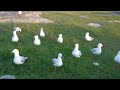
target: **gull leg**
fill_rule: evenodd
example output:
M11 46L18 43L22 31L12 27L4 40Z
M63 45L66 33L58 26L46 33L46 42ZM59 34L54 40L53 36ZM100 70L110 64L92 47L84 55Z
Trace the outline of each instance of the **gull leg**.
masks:
M56 65L55 67L55 72L56 70Z
M61 71L60 67L59 66L59 71Z
M95 55L95 59L97 63L98 60L98 55Z

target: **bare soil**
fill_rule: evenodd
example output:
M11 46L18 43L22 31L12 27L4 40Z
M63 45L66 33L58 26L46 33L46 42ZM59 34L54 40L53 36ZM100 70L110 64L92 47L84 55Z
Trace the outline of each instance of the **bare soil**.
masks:
M0 14L0 23L11 22L17 22L30 23L52 23L54 22L48 19L43 18L41 17L42 13L43 12L37 11L39 12L35 11L37 12L31 11L23 11L21 15L18 14L18 11L1 11Z

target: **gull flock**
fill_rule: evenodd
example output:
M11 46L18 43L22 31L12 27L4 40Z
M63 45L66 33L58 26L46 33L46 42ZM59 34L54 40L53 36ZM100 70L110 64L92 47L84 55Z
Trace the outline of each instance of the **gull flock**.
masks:
M14 55L13 62L18 65L19 64L23 64L28 58L29 57L21 56L20 57L19 50L17 49L13 49L12 53L14 53ZM33 44L36 46L42 45L41 44L40 36L41 37L45 37L45 33L42 27L39 34L40 35L36 35L32 38L34 38ZM63 64L62 57L62 53L59 53L57 58L53 58L52 61L54 66L57 67L61 67ZM82 55L81 51L79 49L79 45L80 44L76 43L74 48L72 52L73 57L78 58L80 58ZM15 43L17 43L19 39L17 33L17 32L21 32L22 30L18 27L14 27L13 30L12 42ZM91 51L94 55L100 55L102 53L102 49L103 45L102 43L98 43L97 47L96 48L92 48ZM93 38L90 36L89 37L89 32L86 32L85 36L85 40L89 42L91 42L91 41L95 39ZM56 40L57 42L62 44L63 42L63 35L61 34L59 34L57 40ZM119 53L115 56L114 60L119 63L120 63L120 51L117 52ZM92 63L97 66L99 66L99 63L97 62Z
M21 56L20 57L19 50L17 49L13 49L12 53L14 53L13 63L14 62L16 64L23 64L28 58L29 57ZM44 38L45 37L45 33L42 27L39 34L38 32L38 35L36 35L32 38L34 38L33 44L36 46L40 46L41 45L41 41L40 38ZM59 53L57 58L53 58L52 61L54 66L57 67L61 67L63 64L62 57L62 53ZM72 56L76 58L80 58L82 55L81 51L79 49L79 45L80 44L76 43L72 52L71 53ZM22 30L18 27L14 27L13 30L12 42L15 43L17 43L19 39L17 33L17 32L21 32ZM100 55L102 53L102 49L103 45L102 43L98 43L97 47L92 49L91 48L91 52L95 55ZM90 42L94 40L94 38L89 35L89 32L86 32L85 35L85 37L84 37L87 42ZM55 41L61 44L63 43L64 39L63 40L63 35L61 34L59 34L57 40ZM119 61L120 63L120 57L119 52L117 56L116 55L115 61ZM99 66L99 63L95 62L93 64L97 66Z
M18 65L18 64L22 64L25 63L26 60L30 58L26 57L27 56L22 56L19 54L19 50L17 49L13 49L12 53L14 53L14 55L13 62ZM33 44L36 46L40 46L41 45L41 41L40 38L44 38L46 36L44 31L42 27L39 34L34 36L33 38L34 38ZM61 67L63 64L62 57L62 53L59 53L57 58L53 58L51 62L52 62L55 67ZM76 58L80 58L82 55L81 51L79 49L79 45L80 44L76 43L74 48L72 52L71 53L72 56ZM10 40L14 43L17 43L19 40L19 36L18 38L17 32L21 32L22 30L18 27L14 27L13 29L13 33L12 40ZM100 55L102 53L102 49L103 45L102 43L98 43L97 47L95 48L93 48L90 50L92 54L93 53L95 55ZM89 42L94 41L94 38L89 35L89 32L86 32L85 35L85 40ZM64 40L63 35L64 34L59 34L57 39L56 41L61 44L62 44ZM114 61L118 62L119 64L120 62L120 51L117 52L119 53L115 56ZM93 64L97 66L99 66L99 63L95 62ZM100 27L101 25L96 24L95 23L96 27ZM20 15L23 13L20 11L17 13ZM92 23L88 24L91 26L94 26L94 24Z

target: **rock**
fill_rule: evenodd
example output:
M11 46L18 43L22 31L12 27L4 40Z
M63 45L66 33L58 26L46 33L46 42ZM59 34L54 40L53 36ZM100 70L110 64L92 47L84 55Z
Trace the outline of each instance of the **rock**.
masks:
M28 23L53 23L53 21L47 19L46 21L46 18L41 18L43 17L39 16L43 13L41 12L37 11L39 12L35 11L37 12L31 11L23 11L21 15L18 15L18 12L8 11L4 11L6 12L0 12L0 23L10 22L14 22L12 23L16 22L20 22L21 24L21 22ZM41 20L42 19L42 22Z
M118 22L119 24L120 21L118 20L114 20L114 22Z
M99 63L95 62L93 64L97 66L99 66Z
M89 18L86 16L80 16L80 18Z
M1 76L0 79L15 79L15 76L9 75L3 75L5 76Z
M90 23L87 25L91 26L96 27L101 27L101 24L97 23Z
M107 21L111 23L114 21Z

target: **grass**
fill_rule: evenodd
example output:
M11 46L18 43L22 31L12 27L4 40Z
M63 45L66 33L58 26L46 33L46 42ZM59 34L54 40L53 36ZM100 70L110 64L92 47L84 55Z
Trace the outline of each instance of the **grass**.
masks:
M0 52L0 76L8 74L13 75L15 75L17 79L116 79L120 78L120 69L115 68L117 64L113 59L116 55L119 50L120 42L120 27L119 23L109 23L106 21L115 19L119 20L120 16L105 16L95 15L96 12L84 11L86 12L80 11L55 11L44 11L42 15L41 14L42 17L50 19L54 21L54 23L49 24L45 24L23 23L1 23L0 26L0 47L1 45ZM18 48L20 52L20 56L21 55L29 57L23 65L15 65L13 62L13 53L10 52L15 48ZM95 59L94 55L91 53L90 49L96 46L100 41L103 45L102 51L103 50L102 54L98 56L97 60L100 65L99 67L93 65L93 63ZM33 43L33 39L34 35L39 34L40 28L43 27L46 34L46 38L41 38L41 43L43 43L39 46L34 46ZM11 42L12 33L12 29L14 26L18 26L22 29L22 33L18 33L19 38L19 42L15 44ZM55 69L52 62L52 58L57 57L58 53L62 53L63 55L63 66L59 68ZM74 48L74 43L79 43L80 47L80 49L83 55L78 59L73 57L71 53ZM86 32L90 32L90 35L95 38L92 42L89 42L85 41L84 37ZM102 24L102 27L98 28L88 26L86 25L91 22L98 22ZM64 39L64 43L62 44L57 43L57 35L59 34L62 33ZM80 16L84 16L82 15L88 16L88 18L80 18Z

